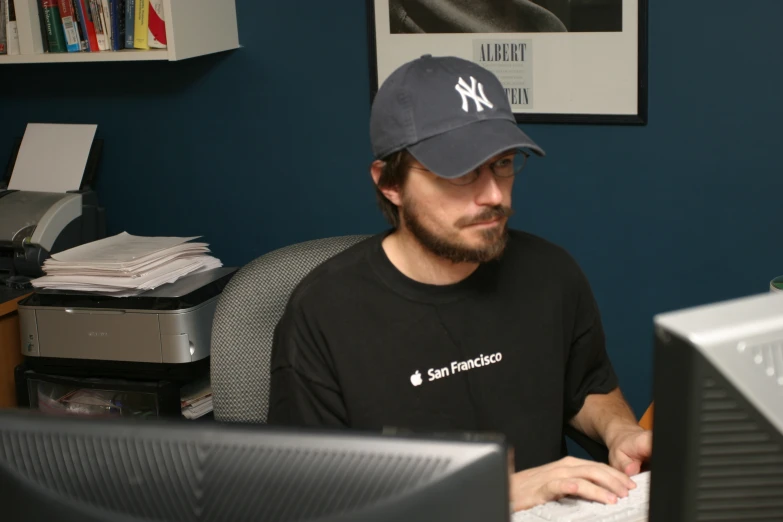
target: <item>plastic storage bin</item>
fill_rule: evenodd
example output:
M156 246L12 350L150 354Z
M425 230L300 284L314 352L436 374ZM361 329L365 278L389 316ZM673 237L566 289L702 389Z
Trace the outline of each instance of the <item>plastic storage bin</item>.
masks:
M20 405L35 409L47 414L76 415L110 417L115 416L136 417L181 416L180 395L180 385L167 381L139 381L119 379L75 377L42 374L26 369L18 380L23 396L19 398Z

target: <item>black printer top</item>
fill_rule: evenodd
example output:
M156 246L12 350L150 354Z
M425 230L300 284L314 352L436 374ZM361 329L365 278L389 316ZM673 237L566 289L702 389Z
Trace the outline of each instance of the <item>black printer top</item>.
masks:
M77 292L58 290L35 290L33 294L19 302L20 306L82 308L137 310L166 311L180 310L195 307L220 294L236 271L237 267L221 267L202 272L185 276L172 283L165 284L159 287L134 296L117 297L93 293Z

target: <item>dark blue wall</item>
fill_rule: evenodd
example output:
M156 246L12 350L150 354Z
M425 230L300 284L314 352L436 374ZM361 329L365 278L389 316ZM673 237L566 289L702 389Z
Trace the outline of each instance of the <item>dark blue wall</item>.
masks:
M0 158L7 158L13 137L22 135L27 122L97 123L106 146L98 188L107 210L110 234L122 231L144 235L203 235L226 265L239 265L281 245L321 236L379 231L385 224L375 206L368 168L369 80L364 2L260 2L237 0L242 50L175 63L65 64L0 66ZM757 0L751 9L739 9L733 0L715 0L708 7L674 0L654 0L650 14L650 124L646 127L529 125L524 128L548 151L548 158L535 161L516 185L514 226L543 235L571 250L588 274L603 313L610 351L632 405L640 415L651 398L651 319L658 312L767 290L769 279L783 272L781 144L783 113L779 90L783 70L778 36L783 4L776 0Z

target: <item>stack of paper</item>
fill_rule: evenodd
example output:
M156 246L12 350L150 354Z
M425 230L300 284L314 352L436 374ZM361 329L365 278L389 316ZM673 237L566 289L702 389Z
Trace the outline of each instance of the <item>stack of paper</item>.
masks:
M208 379L201 379L188 384L181 388L181 407L182 415L189 419L195 419L213 411L212 392L210 383Z
M46 275L31 281L35 288L66 290L81 292L95 292L120 297L138 294L176 280L185 275L220 267L221 261L206 253L210 252L206 243L188 242L199 237L148 237L134 236L124 232L115 236L88 243L53 255L44 262L43 269Z

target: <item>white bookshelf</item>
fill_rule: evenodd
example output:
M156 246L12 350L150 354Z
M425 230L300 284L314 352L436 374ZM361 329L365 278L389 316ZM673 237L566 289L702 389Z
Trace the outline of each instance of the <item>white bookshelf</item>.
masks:
M132 50L128 49L116 51L0 55L0 64L96 62L121 61L175 61L239 48L235 0L163 0L167 43L167 49Z

